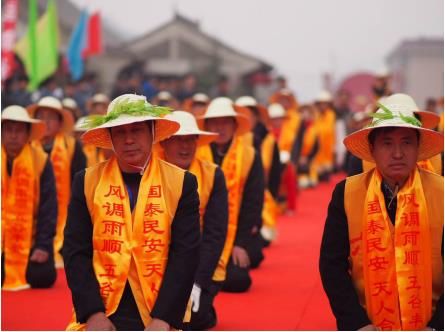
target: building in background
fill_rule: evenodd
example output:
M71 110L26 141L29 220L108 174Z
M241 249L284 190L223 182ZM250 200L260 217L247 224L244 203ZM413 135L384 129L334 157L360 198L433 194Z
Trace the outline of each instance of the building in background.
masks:
M394 92L403 92L413 96L420 107L423 107L427 98L432 97L436 98L443 96L444 86L444 39L430 39L420 38L422 39L406 40L400 43L387 57L387 64L392 76L391 81L391 87Z

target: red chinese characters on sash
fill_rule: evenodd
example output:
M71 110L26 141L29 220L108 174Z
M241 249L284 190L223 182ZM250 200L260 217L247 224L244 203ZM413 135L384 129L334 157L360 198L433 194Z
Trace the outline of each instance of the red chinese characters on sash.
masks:
M384 198L380 188L382 179L377 169L371 178L365 202L364 217L364 229L362 241L363 255L363 266L367 312L373 324L384 330L404 329L413 330L423 329L431 316L431 286L429 291L430 295L424 290L424 285L431 284L431 267L428 273L422 266L428 266L427 252L425 252L426 240L429 235L428 221L418 172L413 173L410 178L397 195L397 207L395 227L391 222L386 211Z

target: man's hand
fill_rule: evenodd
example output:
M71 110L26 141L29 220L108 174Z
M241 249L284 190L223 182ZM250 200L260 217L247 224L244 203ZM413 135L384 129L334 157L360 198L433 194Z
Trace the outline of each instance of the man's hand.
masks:
M377 327L371 324L369 324L357 330L360 331L377 331L378 329Z
M112 322L106 317L105 313L101 312L99 312L94 314L89 317L86 323L86 330L93 331L116 331L116 329Z
M49 253L47 251L40 249L36 248L30 257L30 261L38 263L43 263L47 261L49 257Z
M145 331L166 331L170 330L170 327L168 323L164 321L159 319L153 318L150 323L146 326Z
M192 311L196 313L197 312L199 311L200 303L201 287L195 283L193 286L191 294L192 304Z
M250 266L250 260L247 251L243 248L239 246L234 246L232 252L232 257L234 265L236 265L242 268L246 268Z

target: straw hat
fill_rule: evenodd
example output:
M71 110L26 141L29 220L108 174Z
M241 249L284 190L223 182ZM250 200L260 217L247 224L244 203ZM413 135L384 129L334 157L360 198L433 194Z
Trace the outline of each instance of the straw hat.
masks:
M208 106L204 116L200 117L199 116L199 120L203 120L216 118L229 117L235 117L238 127L236 132L238 135L242 135L250 131L251 124L249 119L243 114L242 114L239 106L235 105L231 99L226 97L218 97L213 99Z
M198 145L206 145L213 141L218 135L217 133L205 131L199 129L196 121L193 115L187 112L183 111L174 111L164 118L170 120L180 123L180 129L172 136L182 136L197 135L199 136L198 141Z
M169 108L152 105L148 103L145 96L130 94L125 94L116 98L109 104L106 115L102 116L94 116L88 119L88 123L94 127L85 132L82 136L82 139L85 144L90 144L107 149L112 149L112 142L109 129L113 127L151 120L155 121L155 139L154 143L161 141L171 136L180 128L177 122L165 119L164 116L169 113ZM94 126L96 123L100 125Z
M269 115L267 109L262 105L257 102L256 99L250 96L241 96L243 97L239 97L235 102L235 105L242 107L252 107L257 109L259 113L260 118L263 123L263 124L268 125L270 121Z
M55 111L62 116L63 128L63 132L67 132L71 131L74 124L74 119L71 113L63 108L62 103L56 98L51 96L47 96L42 98L35 104L33 104L27 107L27 110L30 116L30 117L34 118L38 110L42 108L50 109Z
M77 110L78 106L75 100L71 98L64 98L62 101L62 103L63 107L75 110L76 108Z
M417 160L425 160L443 151L443 135L435 131L421 127L421 123L414 117L414 113L409 110L410 104L398 104L396 111L388 107L382 105L373 116L373 120L369 126L363 129L357 131L351 134L344 139L344 144L349 151L356 156L361 159L374 162L370 149L368 138L369 133L376 128L388 128L392 127L401 128L410 128L418 130L420 134L419 148Z
M168 91L161 91L156 95L158 96L156 96L158 100L163 101L168 101L172 99L172 94Z
M206 94L202 93L197 93L192 96L192 101L195 103L202 103L206 104L210 101L208 96Z
M284 108L281 104L277 103L273 103L269 105L268 110L268 114L271 119L283 118L286 116L286 112Z
M92 104L100 103L104 104L108 104L110 101L107 95L106 95L102 93L98 93L94 95L90 100Z
M392 111L397 112L401 112L405 114L405 112L412 112L418 115L422 124L422 127L429 129L433 129L436 128L440 120L440 116L432 112L424 111L420 111L419 108L412 97L406 94L400 93L396 93L398 94L393 94L387 97L381 98L379 99L379 103L384 105Z
M42 138L45 132L45 126L44 122L36 119L32 119L29 115L26 109L20 106L16 105L6 107L1 114L1 122L6 121L14 121L19 122L30 123L31 125L30 137L28 138L31 140L38 140Z
M89 117L87 116L83 116L85 117L80 117L76 122L74 126L74 131L77 132L84 132L88 130L87 128L88 122Z
M328 103L332 102L332 96L330 92L325 90L322 90L318 95L315 101L315 102L322 103L320 102Z

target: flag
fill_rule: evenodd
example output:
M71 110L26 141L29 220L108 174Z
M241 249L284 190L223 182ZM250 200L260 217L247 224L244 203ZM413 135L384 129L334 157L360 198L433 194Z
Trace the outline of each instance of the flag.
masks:
M38 88L39 84L53 74L58 69L58 34L57 11L55 0L49 0L46 12L42 16L37 23L38 9L36 0L29 0L29 18L27 34L18 42L15 48L16 53L22 60L29 78L29 84L28 89L32 91Z
M67 57L69 70L73 79L76 81L80 79L83 73L84 67L84 61L82 55L86 42L86 31L87 25L88 15L86 11L82 11L79 19L78 23L72 33L67 51Z
M101 19L99 13L94 13L96 14L91 15L88 22L86 32L86 40L85 47L83 51L83 56L84 58L102 53L102 46L101 23Z
M4 81L9 78L12 74L15 67L14 52L13 53L16 36L16 27L18 16L18 0L7 0L4 7L3 16L1 52L1 80Z

